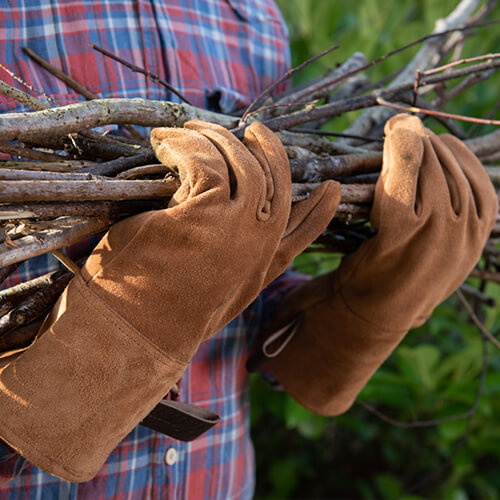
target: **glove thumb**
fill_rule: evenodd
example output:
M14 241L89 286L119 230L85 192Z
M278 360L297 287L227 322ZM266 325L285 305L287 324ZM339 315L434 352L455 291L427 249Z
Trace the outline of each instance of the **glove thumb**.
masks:
M293 205L291 211L287 227L266 276L266 285L280 275L293 260L298 255L322 233L333 218L339 204L341 195L340 184L332 179L324 182L310 193L309 198Z

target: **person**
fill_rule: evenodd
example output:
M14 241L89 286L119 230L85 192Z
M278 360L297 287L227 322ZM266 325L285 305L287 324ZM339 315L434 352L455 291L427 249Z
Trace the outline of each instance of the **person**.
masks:
M254 350L259 335L266 339L253 364L265 361L284 389L305 407L329 416L346 411L365 382L411 328L425 321L434 307L457 288L477 261L497 214L496 194L479 162L460 141L447 135L436 137L416 118L400 114L387 123L383 165L370 220L378 232L334 272L309 281L284 272L290 261L323 231L339 203L340 185L327 180L302 203L291 205L291 184L286 155L276 135L257 122L246 129L243 143L221 127L202 122L189 122L183 129L155 129L150 139L160 162L178 167L181 185L166 210L144 213L116 223L99 243L45 321L40 338L20 355L7 357L0 371L0 436L3 440L0 496L38 496L45 498L251 498L254 484L253 451L249 435L247 359ZM34 2L10 4L0 14L7 65L22 78L50 94L60 105L75 101L77 97L26 59L21 50L25 43L101 97L175 98L143 78L89 51L90 41L166 79L195 105L228 112L249 104L254 96L288 69L286 31L276 5L259 0L183 0L160 2L67 0L53 3L50 8ZM138 424L176 383L181 401L211 408L221 416L221 422L193 442L178 442ZM26 262L10 282L43 274L56 265L45 257ZM18 110L15 104L3 98L6 110Z

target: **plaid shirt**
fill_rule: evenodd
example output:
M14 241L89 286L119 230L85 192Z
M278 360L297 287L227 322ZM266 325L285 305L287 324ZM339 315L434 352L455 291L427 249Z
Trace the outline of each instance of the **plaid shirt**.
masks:
M90 44L94 43L167 80L197 106L228 112L249 104L251 99L288 69L289 61L286 29L274 3L268 0L50 0L2 0L0 12L0 62L37 89L42 89L62 105L82 99L62 83L27 58L20 49L27 46L69 74L91 91L101 97L139 97L179 101L162 87L91 50ZM180 381L180 400L210 408L221 416L222 422L190 444L173 440L140 425L120 443L96 477L87 483L70 483L45 473L0 444L0 499L183 499L244 499L252 497L254 486L254 458L249 432L248 374L245 369L245 362L264 319L269 317L278 300L299 278L284 276L268 287L248 309L208 341L203 343ZM45 255L26 262L3 286L9 286L45 273L57 267L58 263L50 256ZM20 105L0 95L0 112L24 110ZM2 79L17 86L7 74L1 74Z

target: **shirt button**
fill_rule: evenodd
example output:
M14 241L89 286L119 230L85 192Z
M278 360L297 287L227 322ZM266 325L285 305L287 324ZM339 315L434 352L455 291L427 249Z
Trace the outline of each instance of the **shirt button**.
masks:
M166 451L165 456L165 463L168 465L173 465L177 462L178 456L176 449L172 448L170 448Z

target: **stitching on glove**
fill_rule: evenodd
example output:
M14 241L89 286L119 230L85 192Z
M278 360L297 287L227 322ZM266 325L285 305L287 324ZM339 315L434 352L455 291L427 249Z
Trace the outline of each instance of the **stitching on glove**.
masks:
M103 309L101 313L105 318L109 320L131 341L138 347L144 349L154 349L150 353L155 359L163 364L168 365L166 358L171 361L182 367L186 367L189 362L178 360L162 350L147 338L145 337L114 310L110 308L108 304L86 285L83 279L79 274L77 277L79 288L78 292L82 297L91 309L92 305L86 294L87 293L97 300ZM140 344L135 337L138 337L145 345Z

